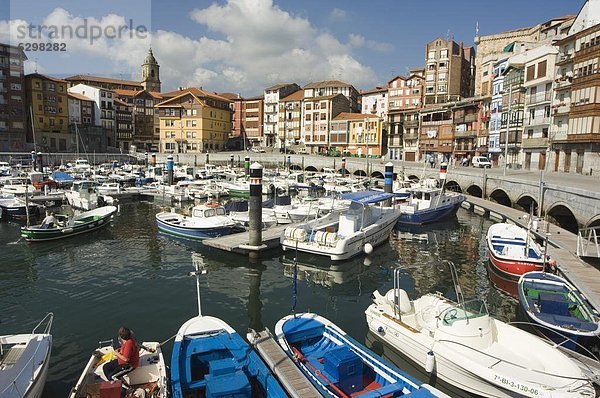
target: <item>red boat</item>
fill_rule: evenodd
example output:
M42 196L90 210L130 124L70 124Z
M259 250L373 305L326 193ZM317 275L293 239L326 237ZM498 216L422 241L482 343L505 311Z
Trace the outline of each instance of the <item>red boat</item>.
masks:
M540 247L530 235L528 231L514 224L501 223L491 225L487 233L487 243L489 256L491 264L499 271L507 275L516 280L524 273L534 271L542 271L544 267L543 252Z

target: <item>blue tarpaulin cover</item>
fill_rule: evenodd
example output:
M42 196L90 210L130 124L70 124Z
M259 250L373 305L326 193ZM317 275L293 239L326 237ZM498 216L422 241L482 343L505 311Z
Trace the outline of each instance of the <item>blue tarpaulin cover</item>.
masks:
M342 194L341 197L343 199L348 200L362 204L367 204L380 202L391 198L394 196L392 193L388 193L376 191L368 190L369 191L364 191Z
M57 171L52 173L52 179L58 182L69 182L74 180L74 178L69 174L65 172L61 172Z

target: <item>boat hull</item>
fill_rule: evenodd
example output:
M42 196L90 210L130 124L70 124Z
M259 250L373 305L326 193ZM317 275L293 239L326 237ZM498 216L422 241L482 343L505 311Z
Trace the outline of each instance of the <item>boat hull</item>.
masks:
M488 248L489 260L494 269L503 275L507 276L515 281L517 281L521 275L528 272L537 271L543 271L543 263L539 262L533 262L514 260L495 256L494 251Z
M233 231L234 226L229 226L209 228L182 227L156 218L157 224L159 230L165 233L184 238L195 240L201 240L218 237L231 234Z
M431 209L427 209L413 213L403 213L398 220L398 224L413 225L421 225L436 222L448 217L455 215L462 202L462 200L456 203Z

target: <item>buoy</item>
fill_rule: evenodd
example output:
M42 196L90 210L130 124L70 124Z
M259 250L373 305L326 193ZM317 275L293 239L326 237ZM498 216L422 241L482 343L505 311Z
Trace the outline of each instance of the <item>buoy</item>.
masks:
M433 371L435 362L435 359L433 351L429 351L427 354L426 360L425 367L426 372L430 373Z
M366 257L365 258L363 264L368 267L372 264L372 262L370 258Z
M378 333L382 334L384 333L384 329L383 326L379 326L377 330L378 332Z
M371 254L373 251L373 247L370 243L366 243L364 246L364 252L367 254Z

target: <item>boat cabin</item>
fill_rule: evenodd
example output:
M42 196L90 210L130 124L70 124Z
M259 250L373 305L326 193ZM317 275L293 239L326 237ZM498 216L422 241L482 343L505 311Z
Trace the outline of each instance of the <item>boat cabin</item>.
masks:
M218 216L226 216L225 208L221 206L209 207L211 206L197 206L192 209L192 217L197 218L206 218Z

